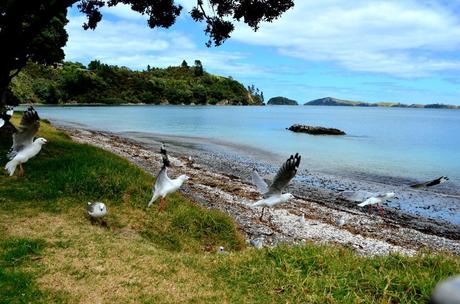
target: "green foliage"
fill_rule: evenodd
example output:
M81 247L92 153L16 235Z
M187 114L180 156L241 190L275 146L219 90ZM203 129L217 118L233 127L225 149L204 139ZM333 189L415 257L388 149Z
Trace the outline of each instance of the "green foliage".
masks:
M73 102L89 104L96 103L112 104L133 103L158 104L162 103L177 104L213 104L225 101L231 104L261 104L261 98L250 97L244 86L233 79L212 75L205 72L200 60L195 60L194 66L190 68L184 59L180 67L169 67L164 69L147 67L146 71L133 71L125 67L121 67L104 64L97 60L92 60L87 67L79 63L67 62L58 67L45 67L31 62L13 81L11 87L14 94L23 102L27 102L51 104Z
M48 124L42 121L39 135L47 138L48 142L38 156L24 164L25 177L15 177L0 176L0 199L0 211L20 214L23 209L54 213L64 213L77 206L85 207L88 201L104 201L111 208L139 209L144 210L152 192L153 178L126 160L106 151L92 146L75 143L64 133L57 131ZM145 237L159 246L172 250L186 249L192 251L201 250L207 246L225 245L228 249L237 250L243 248L243 242L234 223L228 216L216 211L207 210L186 199L180 194L167 196L168 204L167 212L159 212L155 206L148 209L148 219L141 231ZM11 144L10 140L0 138L0 151L7 151ZM112 223L116 223L116 219L112 218ZM0 159L1 164L7 159ZM19 211L14 207L20 205Z
M238 290L238 293L229 293L229 302L276 303L426 303L436 283L450 276L457 274L460 270L460 259L454 256L423 254L412 257L393 255L378 257L364 257L358 256L350 249L328 245L320 246L312 244L301 246L292 247L284 246L252 252L229 261L223 261L215 270L215 276L221 278L221 287L231 290Z

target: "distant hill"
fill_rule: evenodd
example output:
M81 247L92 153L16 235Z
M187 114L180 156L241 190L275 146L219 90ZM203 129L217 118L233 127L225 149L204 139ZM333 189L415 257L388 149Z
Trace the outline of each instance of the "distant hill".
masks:
M298 105L298 102L294 100L285 97L279 96L277 97L270 98L270 99L267 103L267 105Z
M173 66L165 68L156 68L148 66L145 71L136 71L128 68L105 64L95 60L86 65L76 62L66 62L56 67L46 66L30 62L12 82L11 88L15 96L23 103L66 104L124 104L128 103L143 104L174 104L245 105L262 105L262 93L252 86L250 91L242 84L230 77L224 77L208 73L204 69L200 61L196 60L194 66L190 66L184 61L181 66Z
M413 108L429 108L452 109L460 109L460 106L440 104L429 104L425 105L421 104L412 104L410 105L398 103L384 102L372 103L357 101L344 100L331 97L326 97L324 98L316 99L305 103L304 105L329 106L344 106L367 107L390 107Z

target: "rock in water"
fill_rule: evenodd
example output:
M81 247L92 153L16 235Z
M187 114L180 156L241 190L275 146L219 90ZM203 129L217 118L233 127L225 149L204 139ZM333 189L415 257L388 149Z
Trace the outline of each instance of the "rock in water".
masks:
M335 128L328 128L316 126L310 126L298 124L295 124L286 129L293 131L293 132L306 133L314 135L345 135L347 134L343 131Z

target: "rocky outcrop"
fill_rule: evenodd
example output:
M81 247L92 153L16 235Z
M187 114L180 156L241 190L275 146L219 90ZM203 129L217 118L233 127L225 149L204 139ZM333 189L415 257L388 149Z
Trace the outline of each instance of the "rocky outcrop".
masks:
M274 97L270 99L267 103L267 105L298 105L298 102L294 100L285 97L279 96L278 97Z
M345 135L347 134L343 131L338 129L332 128L328 128L316 126L310 126L298 124L295 124L286 129L293 131L293 132L306 133L314 135Z

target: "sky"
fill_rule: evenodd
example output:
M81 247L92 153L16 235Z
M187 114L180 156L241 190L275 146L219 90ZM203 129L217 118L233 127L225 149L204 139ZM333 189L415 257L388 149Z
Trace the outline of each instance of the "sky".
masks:
M230 76L246 85L254 85L263 91L266 99L277 96L284 96L302 103L315 99L330 96L343 99L376 102L380 101L423 104L440 103L460 105L460 1L432 0L294 0L296 5L272 23L263 23L257 33L243 23L237 23L231 38L219 47L206 48L205 44L208 38L203 32L204 24L194 22L188 14L196 0L175 0L185 7L176 24L169 29L149 29L146 17L131 10L129 6L123 5L102 9L103 19L94 31L82 29L85 17L74 8L69 11L67 28L69 39L65 48L66 60L88 63L95 58L109 64L125 66L137 70L146 69L147 65L154 67L178 66L184 59L192 66L195 59L201 60L206 71L224 76Z

